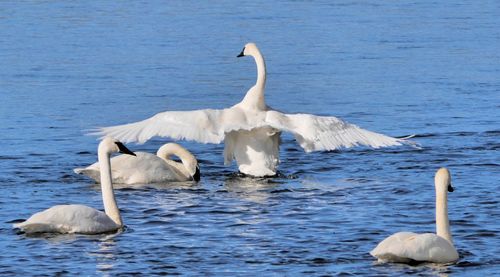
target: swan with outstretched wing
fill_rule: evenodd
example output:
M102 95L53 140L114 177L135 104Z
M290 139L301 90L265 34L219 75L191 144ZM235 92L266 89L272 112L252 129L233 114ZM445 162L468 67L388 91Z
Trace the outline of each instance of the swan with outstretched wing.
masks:
M286 114L272 109L265 103L264 92L266 80L266 68L264 58L254 43L248 43L237 57L248 56L254 57L257 67L257 82L246 94L241 102L227 109L207 109L191 111L170 111L159 113L148 119L134 123L96 129L92 134L104 136L109 135L126 142L136 142L143 143L155 136L168 137L178 140L183 139L206 143L225 143L224 154L226 164L230 164L232 160L236 160L240 172L253 176L272 176L276 174L279 158L279 151L280 137L282 131L289 132L293 134L300 145L306 152L324 150L332 150L352 147L360 145L376 148L406 144L410 142L366 130L335 117L319 116L308 114Z

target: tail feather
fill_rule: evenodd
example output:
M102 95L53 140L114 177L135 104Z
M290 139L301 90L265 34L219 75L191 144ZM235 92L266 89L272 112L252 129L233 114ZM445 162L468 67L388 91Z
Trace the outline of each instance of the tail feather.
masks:
M52 224L38 223L32 223L25 221L25 222L14 224L13 225L14 228L17 229L23 233L29 234L38 233L49 233L53 232L62 233L68 233L72 229L59 226L59 227Z
M97 182L99 182L100 178L100 171L98 170L86 168L75 168L73 171L77 174L84 175L93 179Z

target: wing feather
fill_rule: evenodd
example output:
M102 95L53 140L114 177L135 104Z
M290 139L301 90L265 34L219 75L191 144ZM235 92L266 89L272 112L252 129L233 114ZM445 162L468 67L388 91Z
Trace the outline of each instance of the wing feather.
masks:
M136 142L143 143L155 136L170 137L176 140L184 139L188 140L192 140L204 143L220 143L224 138L224 126L220 121L222 115L225 110L220 110L204 109L206 110L184 111L171 111L159 113L145 120L133 123L108 127L104 127L92 130L91 135L107 136L111 136L123 142Z
M177 140L186 139L206 143L221 143L227 134L236 130L249 130L266 126L293 133L297 141L306 152L347 148L362 145L376 148L406 144L412 144L412 142L387 136L366 130L335 117L316 116L309 114L286 114L273 110L261 112L249 112L236 107L221 110L209 109L190 111L170 111L159 113L145 120L133 123L95 129L90 135L111 136L125 143L132 142L143 143L155 136L168 137Z
M361 145L376 148L391 146L395 146L410 143L404 140L391 137L366 130L335 117L316 116L309 114L286 114L272 110L267 112L265 121L272 127L293 133L297 141L306 152L325 150L332 150L344 148L348 148Z
M168 137L177 140L185 139L205 143L221 143L224 139L227 133L236 130L249 130L264 126L265 113L250 113L238 107L231 107L231 108L219 110L213 109L208 109L189 111L170 111L159 113L145 120L133 123L108 127L103 127L91 130L90 135L107 136L113 137L125 143L132 142L136 142L143 143L155 136Z

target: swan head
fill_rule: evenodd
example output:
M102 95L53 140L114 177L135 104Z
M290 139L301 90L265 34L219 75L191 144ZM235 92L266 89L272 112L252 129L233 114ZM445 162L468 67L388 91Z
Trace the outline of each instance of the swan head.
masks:
M196 174L192 175L194 181L199 182L200 180L201 175L200 172L199 166L197 164L195 173Z
M186 168L191 176L192 180L197 182L201 180L200 179L201 175L199 166L196 159L193 159L193 160L185 164Z
M260 54L260 52L258 48L255 43L247 43L244 47L240 54L236 57L251 56L253 56L259 54Z
M134 153L126 147L119 141L113 138L109 137L105 137L100 143L98 149L99 152L103 152L109 154L119 152L125 154L136 156L136 154Z
M446 168L441 168L436 172L435 179L435 183L436 191L438 192L442 192L446 193L446 191L451 192L455 191L454 190L451 183L451 176L449 170Z

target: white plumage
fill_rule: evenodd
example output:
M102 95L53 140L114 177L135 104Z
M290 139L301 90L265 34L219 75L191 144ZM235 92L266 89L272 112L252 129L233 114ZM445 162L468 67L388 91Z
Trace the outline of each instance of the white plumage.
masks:
M128 184L138 184L161 183L177 181L199 181L200 177L200 172L196 158L186 149L175 143L167 143L158 150L156 155L145 152L135 152L136 156L125 155L121 155L111 158L112 178L113 183ZM75 173L85 175L99 182L100 178L99 161L85 168L78 168L74 169ZM177 156L181 159L182 163L180 163L170 159L171 155Z
M448 169L442 168L437 171L435 178L436 196L436 224L437 234L429 233L418 234L410 232L399 232L392 235L381 242L369 253L382 262L411 263L416 261L421 262L450 263L458 260L459 256L454 246L449 228L449 222L447 212L447 191L453 191L451 184L451 179Z
M309 114L285 114L271 108L265 103L264 94L266 78L266 69L264 59L256 45L248 42L239 56L253 56L257 65L257 82L247 93L241 102L229 108L220 110L209 109L190 111L171 111L159 113L148 119L135 123L101 128L92 133L98 135L107 135L116 137L125 142L144 142L155 136L169 137L177 140L181 139L192 140L204 143L225 143L225 163L228 164L235 159L241 172L255 176L275 175L279 161L279 148L281 131L291 132L305 151L331 150L362 145L376 148L388 146L403 145L405 141L362 129L335 117L316 116Z
M43 211L36 213L24 222L14 225L14 227L18 228L27 233L71 233L92 234L108 232L119 229L121 226L116 223L107 215L103 212L87 206L75 204L71 205L57 205Z
M43 211L36 213L25 221L20 223L14 224L14 227L20 229L26 233L71 233L94 234L103 233L117 230L123 226L120 213L116 202L114 196L111 179L110 156L112 152L121 152L132 155L135 155L119 142L110 138L106 138L99 144L98 153L100 163L101 179L101 184L103 201L105 213L90 207L82 205L57 205Z
M400 263L422 262L427 261L437 263L446 263L456 261L458 258L458 254L453 245L445 239L433 233L428 233L418 234L410 232L398 232L383 240L374 250L370 252L371 255L377 257L380 261L384 261Z

